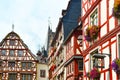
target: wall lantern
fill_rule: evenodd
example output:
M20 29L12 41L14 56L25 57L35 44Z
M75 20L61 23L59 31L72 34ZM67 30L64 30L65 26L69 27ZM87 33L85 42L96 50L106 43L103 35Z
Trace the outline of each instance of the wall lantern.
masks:
M107 54L110 58L110 54L103 53L99 53L97 54L93 54L94 62L94 67L99 68L104 68L104 59L106 56Z

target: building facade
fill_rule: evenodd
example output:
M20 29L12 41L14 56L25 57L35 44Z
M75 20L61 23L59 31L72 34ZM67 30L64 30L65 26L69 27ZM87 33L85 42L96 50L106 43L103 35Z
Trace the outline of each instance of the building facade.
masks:
M70 0L69 2L66 10L62 10L62 16L59 20L58 25L56 29L55 35L53 39L50 47L49 48L48 64L49 68L49 80L75 80L79 79L77 78L79 73L78 71L77 75L75 74L78 69L76 71L77 66L76 68L76 62L78 61L75 62L75 60L71 60L74 62L71 63L69 63L69 61L71 57L70 56L68 60L68 57L65 56L69 55L65 53L68 53L68 50L66 49L66 45L64 45L64 43L69 36L69 35L78 25L78 21L81 11L81 0ZM67 72L68 68L69 65L73 65L71 64L73 63L74 66L71 68L75 68L75 72L71 75L69 76ZM67 45L68 43L66 42ZM67 58L67 60L65 59ZM72 54L71 55L72 57Z
M27 46L22 40L17 33L16 33L12 31L13 32L8 33L6 37L0 42L0 80L36 80L37 72L36 74L37 70L37 59L29 49Z
M47 58L47 52L43 46L42 51L38 50L37 55L38 62L37 65L37 80L48 80L48 66L47 61L48 63Z
M64 65L66 69L66 80L83 80L83 63L82 48L82 32L81 25L80 25L72 31L70 35L69 33L69 36L64 43L66 52L64 53L66 53L65 56L66 54L65 59L66 57L65 65Z
M83 80L89 80L93 79L102 80L118 80L120 79L119 70L119 66L117 66L118 68L115 67L116 63L115 61L120 58L120 44L120 26L119 17L120 15L118 14L120 9L120 0L82 0L82 14L81 19L80 19L82 23L83 35L83 52L82 50L83 58L84 67L83 74Z

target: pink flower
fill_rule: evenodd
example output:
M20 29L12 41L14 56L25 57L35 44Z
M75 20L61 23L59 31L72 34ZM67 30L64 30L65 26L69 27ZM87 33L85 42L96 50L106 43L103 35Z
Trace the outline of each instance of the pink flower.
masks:
M93 68L90 73L90 77L94 79L101 77L100 76L100 72L95 68Z

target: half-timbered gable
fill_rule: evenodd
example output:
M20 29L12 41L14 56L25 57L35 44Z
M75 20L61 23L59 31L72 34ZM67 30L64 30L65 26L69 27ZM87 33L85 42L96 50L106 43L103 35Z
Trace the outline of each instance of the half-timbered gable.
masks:
M114 59L119 58L119 35L120 31L119 22L119 17L117 13L117 12L114 11L115 8L119 8L114 6L120 6L120 1L118 0L82 0L82 19L81 17L83 32L83 47L84 65L84 80L86 80L91 77L91 76L87 74L93 70L91 69L97 68L97 71L98 69L100 74L99 79L102 80L117 80L119 79L119 75L113 70L112 66L111 66Z
M82 31L79 25L77 28L72 31L71 32L69 35L69 36L64 43L65 47L66 51L65 49L66 53L66 60L65 64L66 70L66 79L69 80L79 80L77 79L82 80L83 78L82 79L83 73L83 64L82 49Z
M0 56L1 66L0 71L3 76L2 75L1 79L6 80L36 80L36 60L37 60L34 54L29 50L27 46L22 40L19 36L19 35L12 31L13 32L11 32L4 38L0 44Z

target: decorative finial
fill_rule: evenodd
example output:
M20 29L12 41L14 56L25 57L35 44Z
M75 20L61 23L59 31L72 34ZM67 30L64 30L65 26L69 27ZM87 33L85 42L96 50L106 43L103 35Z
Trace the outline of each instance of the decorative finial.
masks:
M12 24L12 31L14 31L14 24Z
M52 27L51 21L49 16L48 21L48 26L51 27Z

